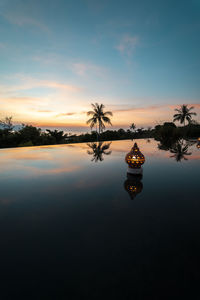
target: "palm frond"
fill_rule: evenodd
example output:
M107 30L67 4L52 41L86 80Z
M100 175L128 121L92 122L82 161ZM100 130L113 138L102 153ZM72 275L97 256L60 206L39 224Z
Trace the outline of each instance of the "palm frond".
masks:
M101 118L103 119L103 121L111 125L112 125L112 124L109 118L105 116Z
M183 112L179 109L173 109L176 111L180 113L181 113Z
M188 109L189 112L191 110L194 109L194 106L193 106L189 108Z
M113 113L109 111L108 111L104 113L104 116L109 116L107 115L112 116L113 116Z
M95 114L94 111L89 111L88 110L87 115L94 115Z

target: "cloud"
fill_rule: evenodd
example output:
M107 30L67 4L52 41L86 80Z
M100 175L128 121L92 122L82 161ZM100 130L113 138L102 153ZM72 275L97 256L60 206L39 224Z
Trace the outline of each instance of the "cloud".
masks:
M81 88L80 87L68 84L55 81L47 80L41 80L22 74L15 74L6 79L8 80L6 81L12 80L20 82L18 84L2 85L0 87L0 94L10 93L22 90L28 90L36 88L49 88L54 89L63 90L71 92L76 92L81 90Z
M198 103L194 103L192 104L191 103L187 104L188 108L192 107L193 105L194 107L195 108L199 109L200 108L200 104ZM172 109L179 108L180 106L180 104L175 104L177 105L170 105L168 106Z
M124 112L142 112L150 110L155 110L165 107L165 105L159 105L143 106L145 107L141 106L134 106L124 105L124 107L122 106L120 107L119 105L119 108L115 108L114 105L112 111L115 112L119 113Z
M6 45L2 43L0 43L0 49L5 49L6 47Z
M18 96L20 97L7 97L1 98L0 96L0 103L20 105L20 104L24 105L25 104L42 105L46 105L48 102L48 100L43 98L41 99L42 98L30 97L22 97Z
M119 113L122 112L140 112L153 111L163 109L174 109L180 107L180 104L175 104L171 105L167 104L162 104L164 105L159 105L141 106L132 106L127 105L122 106L114 105L109 106L112 107L112 111L115 112ZM194 110L195 108L199 109L200 108L200 104L196 103L190 104L189 102L188 107L194 106Z
M54 53L46 53L46 51L44 55L40 54L39 54L32 56L32 59L37 62L45 64L58 65L56 64L60 65L63 65L63 62L64 58L59 55L58 55Z
M28 16L26 16L18 12L14 11L10 12L9 12L2 14L6 20L10 23L14 25L21 26L32 26L37 28L41 30L46 33L49 33L50 31L48 27L40 21L32 17Z
M137 36L133 36L126 34L121 39L119 43L115 48L122 54L124 55L131 56L134 50L139 43L139 38Z
M59 83L58 82L44 81L39 81L38 84L38 86L45 87L53 88L58 89L63 89L74 92L75 91L79 91L80 89L79 87L71 85Z
M56 117L69 116L75 115L77 113L71 112L67 113L61 113L56 115Z
M92 73L93 74L100 77L105 75L106 69L106 68L93 64L89 63L84 63L80 62L78 63L74 63L72 66L72 71L76 74L80 76L84 76Z
M173 120L174 108L176 108L180 107L180 103L171 105L166 103L167 104L159 105L161 104L156 105L140 106L127 106L117 107L112 109L113 115L113 122L112 122L114 126L126 127L128 123L133 122L130 120L134 120L134 123L138 126L154 126L161 123L168 121L172 121ZM189 103L188 106L194 106L194 111L198 112L200 108L200 105L196 103L197 104L193 103L194 104Z
M52 113L54 111L48 110L37 110L37 112L42 113Z

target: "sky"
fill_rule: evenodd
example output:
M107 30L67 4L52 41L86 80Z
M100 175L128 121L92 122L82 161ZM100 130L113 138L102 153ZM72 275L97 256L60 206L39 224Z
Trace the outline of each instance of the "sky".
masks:
M44 128L64 128L70 131L89 131L86 112L91 109L91 103L101 103L105 104L105 109L113 112L112 124L114 129L121 127L127 129L133 121L137 127L143 127L154 126L165 121L172 121L175 108L183 104L194 106L197 113L196 121L200 120L200 0L136 0L59 0L55 1L47 0L0 0L0 120L6 116L12 116L16 124L25 123Z

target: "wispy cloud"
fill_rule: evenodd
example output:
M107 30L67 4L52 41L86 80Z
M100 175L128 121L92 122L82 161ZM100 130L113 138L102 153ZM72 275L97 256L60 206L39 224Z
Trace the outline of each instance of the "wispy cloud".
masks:
M6 47L6 45L2 43L0 43L0 49L5 49Z
M54 111L48 110L37 110L37 112L42 113L52 113Z
M18 84L2 85L0 87L0 94L4 93L11 93L22 90L28 90L36 88L49 88L54 89L63 90L71 92L77 92L81 90L81 88L80 87L68 84L55 81L47 80L42 80L27 76L23 74L15 74L13 77L13 75L9 78L7 78L7 82L10 78L10 80L18 81Z
M21 26L32 26L37 28L41 30L46 33L49 33L50 31L48 27L40 21L32 17L28 16L26 16L18 12L10 11L9 12L2 14L5 19L10 23L14 25Z
M176 108L180 107L180 104L174 104L172 105L168 104L164 104L162 105L158 104L159 105L140 106L132 106L128 105L120 106L119 108L114 106L113 107L112 111L117 113L126 112L143 112L154 111L162 109L170 109L172 110ZM198 109L200 108L200 104L196 103L190 104L189 102L188 107L194 106L194 108Z
M188 107L192 107L193 106L195 108L200 109L200 104L198 103L192 103L194 104L189 103L188 105L187 103ZM170 108L173 109L180 107L180 104L175 104L177 105L169 105Z
M43 64L52 65L63 65L64 60L65 58L55 53L45 53L47 52L43 53L36 54L32 56L32 60Z
M56 117L60 117L71 116L75 115L77 113L71 112L67 113L61 113L56 115Z
M90 74L90 75L92 74L98 76L105 76L106 70L107 72L106 68L90 63L87 63L79 62L77 63L73 63L72 66L72 71L76 74L80 76L84 76Z
M31 97L22 97L18 96L20 97L0 97L0 103L4 103L8 105L8 104L13 105L21 105L19 104L25 105L23 104L30 105L46 105L48 102L48 100L43 98Z
M123 108L119 108L113 109L113 112L140 112L148 111L148 110L150 111L155 110L166 107L165 105L152 105L150 106L137 106L139 107L133 106L135 107L131 106L130 108L130 106L126 108L126 107Z
M138 36L134 36L127 34L121 38L121 39L119 43L115 48L122 54L124 55L131 56L134 50L139 43L139 39Z
M53 88L58 89L62 89L70 91L75 92L80 90L80 88L76 86L65 84L60 83L56 82L46 81L39 81L38 84L38 86L45 87Z

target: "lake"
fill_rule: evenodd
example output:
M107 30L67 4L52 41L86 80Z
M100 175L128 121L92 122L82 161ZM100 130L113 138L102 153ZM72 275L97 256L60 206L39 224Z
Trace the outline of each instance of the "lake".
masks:
M200 151L195 143L190 143L184 153L172 152L158 149L158 141L141 139L136 141L146 160L143 166L143 177L139 178L127 176L127 165L124 160L126 153L130 151L133 144L132 140L105 142L98 147L91 144L78 144L4 149L0 149L0 229L1 245L0 268L1 279L5 292L13 283L9 293L24 292L35 299L40 296L44 299L80 299L87 297L102 299L106 295L111 299L163 299L171 295L178 297L189 290L191 296L192 286L198 284L200 243L200 198L199 181ZM192 299L198 299L193 295Z

